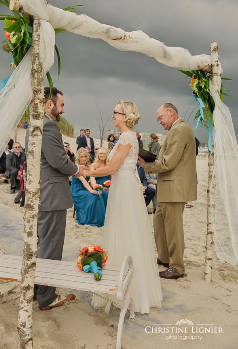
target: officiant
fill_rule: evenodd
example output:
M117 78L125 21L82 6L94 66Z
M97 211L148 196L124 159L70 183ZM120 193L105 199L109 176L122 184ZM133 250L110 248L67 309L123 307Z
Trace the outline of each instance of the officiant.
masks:
M177 109L172 103L166 103L159 107L156 113L157 121L162 125L164 129L169 131L164 141L159 154L159 158L153 162L146 162L140 157L138 163L144 168L146 172L158 173L157 182L157 199L158 203L154 217L154 229L156 245L158 253L158 264L167 267L167 270L160 272L160 277L168 279L176 279L184 276L185 270L183 258L184 248L183 215L185 202L196 200L197 196L196 167L196 156L193 130L179 117Z

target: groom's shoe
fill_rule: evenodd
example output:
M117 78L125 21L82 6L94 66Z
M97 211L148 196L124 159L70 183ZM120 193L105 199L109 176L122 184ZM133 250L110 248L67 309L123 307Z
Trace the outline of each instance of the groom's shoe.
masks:
M169 263L166 263L162 262L158 257L157 259L157 263L158 265L162 265L167 268L169 268Z
M170 279L174 279L183 278L184 276L184 274L180 274L176 269L172 268L168 268L167 270L159 272L160 277L163 278Z
M76 298L77 297L73 294L69 294L65 297L63 298L62 299L60 295L58 295L54 302L53 301L50 305L43 307L39 307L39 308L41 311L50 310L57 307L63 306L65 303L70 301Z

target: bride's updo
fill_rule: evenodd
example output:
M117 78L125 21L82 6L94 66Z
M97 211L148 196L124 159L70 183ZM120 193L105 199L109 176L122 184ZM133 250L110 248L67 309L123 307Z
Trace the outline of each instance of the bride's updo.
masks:
M127 115L126 122L127 127L128 127L132 129L138 122L141 117L141 115L139 114L137 106L132 102L126 102L122 100L120 100L118 104L120 104L123 112L124 113Z

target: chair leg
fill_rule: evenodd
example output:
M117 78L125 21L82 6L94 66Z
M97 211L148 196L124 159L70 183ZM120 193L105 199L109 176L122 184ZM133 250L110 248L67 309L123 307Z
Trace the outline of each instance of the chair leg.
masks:
M127 311L127 307L126 306L121 309L119 321L118 325L117 336L116 349L121 349L122 330L123 330L124 319Z
M135 320L135 316L136 318L134 311L134 304L132 299L131 298L130 307L129 305L130 314L130 318L131 320Z

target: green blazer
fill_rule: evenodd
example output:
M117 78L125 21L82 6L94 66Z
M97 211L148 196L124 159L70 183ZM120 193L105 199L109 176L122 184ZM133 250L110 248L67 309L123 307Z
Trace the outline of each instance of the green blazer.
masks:
M196 151L194 134L192 130L184 120L179 119L170 129L164 141L159 154L158 160L152 163L145 163L145 171L151 173L158 173L157 182L157 202L182 202L193 201L197 199L196 161Z

